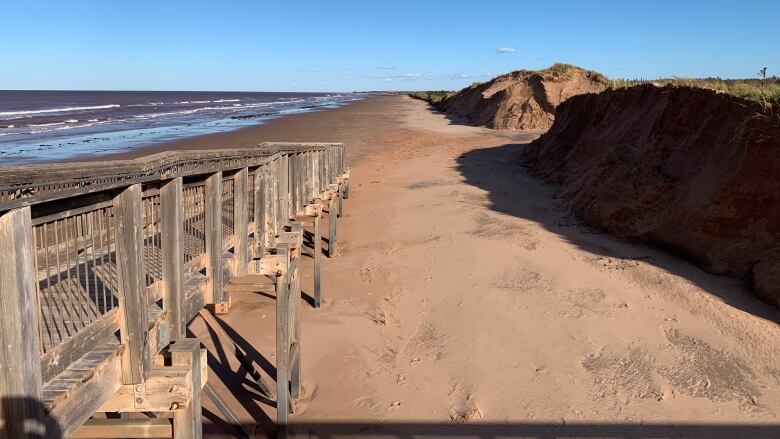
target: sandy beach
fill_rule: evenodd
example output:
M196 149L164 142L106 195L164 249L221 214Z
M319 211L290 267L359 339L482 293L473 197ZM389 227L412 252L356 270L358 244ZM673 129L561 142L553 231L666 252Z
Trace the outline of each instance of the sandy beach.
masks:
M360 102L338 109L293 116L237 132L210 136L167 147L186 148L248 146L261 141L340 141L347 144L353 187L339 226L340 256L323 261L323 307L303 309L303 374L305 393L303 408L291 418L299 435L463 434L532 437L549 434L594 437L641 435L669 437L769 437L778 414L780 371L776 364L780 342L776 311L753 297L739 281L707 274L689 263L656 249L626 243L593 231L557 207L554 188L528 175L517 160L524 144L537 137L539 132L503 132L461 125L429 110L425 103L400 96L388 96ZM266 372L274 371L274 298L254 293L233 293L233 310L221 320ZM247 425L260 424L258 433L270 432L275 409L251 386L245 371L226 357L199 320L190 327L212 349L211 367L220 370L224 383L213 372L209 378ZM205 401L205 432L213 436L228 435L229 430L210 401ZM303 293L311 291L311 276L303 278Z

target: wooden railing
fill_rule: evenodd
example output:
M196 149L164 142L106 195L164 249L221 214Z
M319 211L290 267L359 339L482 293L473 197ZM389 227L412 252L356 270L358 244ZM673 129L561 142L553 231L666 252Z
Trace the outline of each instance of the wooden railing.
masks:
M336 240L335 225L348 184L343 144L312 144L266 143L255 149L171 152L125 161L24 166L0 168L0 304L4 321L0 334L3 356L0 360L0 397L23 398L14 415L3 407L6 430L26 419L39 419L43 410L69 435L97 410L113 407L128 411L160 411L159 395L153 394L150 374L165 361L156 359L164 349L169 358L186 358L179 362L197 368L200 347L190 347L194 354L170 354L170 342L185 342L187 323L208 304L218 311L228 309L230 301L224 286L231 277L254 273L275 276L278 305L277 353L281 355L277 406L286 407L297 397L299 379L300 323L296 315L300 300L298 265L303 235L296 219L303 214L315 219L315 301L319 306L319 220L324 203L331 216L327 251L332 255ZM177 400L169 395L161 401L176 405L182 437L199 436L192 425L195 387L190 381L190 393ZM127 408L115 401L122 392L129 393ZM287 410L280 410L280 422L286 423ZM80 403L65 403L76 397L89 399Z

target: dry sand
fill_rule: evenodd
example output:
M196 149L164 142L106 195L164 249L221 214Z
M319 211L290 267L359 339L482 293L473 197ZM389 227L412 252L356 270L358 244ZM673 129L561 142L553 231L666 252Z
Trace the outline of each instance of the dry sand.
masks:
M780 405L779 330L776 311L752 297L738 281L707 274L688 263L655 249L624 243L591 230L555 206L554 189L531 177L516 163L522 147L539 133L506 133L459 125L429 111L424 103L403 97L383 97L334 110L297 116L232 135L251 140L321 140L346 142L352 169L351 194L339 225L340 257L323 261L323 307L318 310L303 308L303 371L307 400L293 419L299 436L318 435L448 435L542 437L780 437L776 423ZM274 364L274 301L261 294L234 293L232 311L222 319L257 355ZM211 366L230 365L224 384L212 373L210 379L237 410L242 420L270 426L275 412L251 387L244 371L217 351ZM226 430L211 402L205 401L208 435ZM194 322L192 331L208 338L201 322ZM311 293L309 270L303 282L304 292Z

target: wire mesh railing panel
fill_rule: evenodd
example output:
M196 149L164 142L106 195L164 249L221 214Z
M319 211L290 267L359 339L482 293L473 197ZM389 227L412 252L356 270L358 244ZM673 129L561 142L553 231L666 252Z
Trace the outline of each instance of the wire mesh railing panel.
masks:
M115 236L115 228L112 207L103 207L36 224L33 228L35 270L37 275L37 286L39 310L39 333L44 354L100 318L118 305Z
M190 262L206 252L205 224L205 184L186 187L183 192L183 242L185 263Z
M227 239L234 234L234 180L231 178L223 181L222 204L222 219L223 239Z
M143 198L144 236L144 259L145 281L147 287L157 282L162 280L162 259L161 226L161 217L160 194L155 195Z

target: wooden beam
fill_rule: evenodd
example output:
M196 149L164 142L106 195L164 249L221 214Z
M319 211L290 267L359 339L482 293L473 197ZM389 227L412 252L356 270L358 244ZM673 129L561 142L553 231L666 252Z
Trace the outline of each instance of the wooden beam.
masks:
M225 301L222 289L223 279L222 262L223 250L222 243L223 239L222 226L222 172L216 172L207 178L205 188L205 222L206 252L208 260L206 268L208 286L205 299L207 304L213 304Z
M8 438L27 437L26 423L35 422L42 426L44 417L41 402L41 386L40 343L37 326L39 313L34 269L31 212L29 206L0 215L0 286L2 290L0 297L0 395L0 410L4 423L0 437Z
M145 295L142 196L142 189L140 183L128 187L114 198L118 288L117 293L120 311L119 320L121 342L125 347L122 357L122 384L141 384L149 368L150 360L147 344L148 329L147 312L147 303Z
M166 418L146 418L142 419L91 419L87 421L69 436L72 439L109 439L132 438L171 438L172 432L171 422Z
M113 309L78 332L77 336L69 338L48 351L40 360L41 368L42 382L47 382L84 355L97 345L113 335L119 327L119 309Z
M62 431L62 437L67 437L95 413L99 409L103 402L108 400L121 386L122 376L121 358L116 348L107 348L100 351L94 351L89 354L70 367L62 374L55 379L46 384L44 393L54 395L44 398L48 400L58 394L60 399L53 402L50 416L58 422Z
M171 340L178 340L185 337L186 325L183 314L184 293L184 255L182 246L183 238L183 179L179 177L163 183L160 189L161 228L163 308L166 312L166 320L170 326Z

